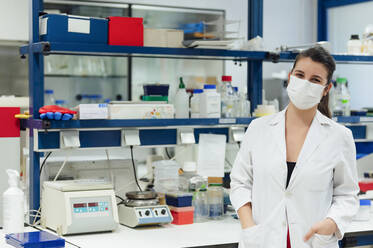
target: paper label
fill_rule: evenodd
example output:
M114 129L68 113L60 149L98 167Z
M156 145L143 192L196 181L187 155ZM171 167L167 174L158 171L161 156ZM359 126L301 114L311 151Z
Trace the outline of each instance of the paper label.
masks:
M198 159L197 174L202 176L213 177L224 177L225 149L226 151L226 136L224 135L204 134L200 134L199 140L198 155Z
M68 32L80 33L89 34L90 32L90 20L77 19L73 18L68 18Z
M48 18L41 18L40 20L39 27L39 31L40 35L46 35L47 33L47 28Z

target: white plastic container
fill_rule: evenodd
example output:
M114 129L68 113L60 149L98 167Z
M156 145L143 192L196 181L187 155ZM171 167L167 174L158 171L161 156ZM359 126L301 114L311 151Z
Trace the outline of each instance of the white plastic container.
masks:
M217 93L216 89L216 85L205 85L204 88L204 92L201 96L200 99L200 118L220 118L221 116L221 98L219 93Z
M50 89L46 89L45 91L44 100L44 105L55 105L54 91Z
M371 201L366 199L360 199L360 205L359 210L356 216L354 217L354 221L369 221L370 219L370 215Z
M360 39L359 40L359 35L351 35L351 37L349 41L347 43L347 53L353 55L357 55L361 54L362 48L362 43Z
M203 91L202 89L196 89L193 91L193 95L190 101L191 111L191 118L199 118L200 116L200 98Z
M174 104L175 108L175 118L189 118L189 96L186 91L185 86L182 80L182 78L180 78L180 81L179 88L175 96Z
M5 172L7 172L9 178L8 182L10 187L3 193L3 229L5 234L12 233L19 233L24 232L24 192L18 187L19 177L19 173L14 170L9 169Z

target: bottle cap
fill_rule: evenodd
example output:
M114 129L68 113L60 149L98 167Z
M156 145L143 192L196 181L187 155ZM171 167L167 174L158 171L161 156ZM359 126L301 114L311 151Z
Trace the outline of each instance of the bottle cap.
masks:
M180 81L179 85L179 89L185 89L186 88L184 82L183 84L183 80L181 76L179 79Z
M198 94L203 93L203 90L201 89L194 89L193 92L193 94Z
M233 90L236 92L238 92L238 87L233 87Z
M46 89L45 92L45 94L53 94L54 92L54 91L50 89Z
M227 76L223 75L222 77L222 81L225 82L231 82L232 80L232 76Z
M59 104L63 104L66 102L63 100L55 100L55 104L57 105Z
M359 40L359 35L357 34L352 34L350 40Z
M6 171L8 175L8 180L9 186L13 187L17 187L18 185L19 178L19 174L16 170L8 169Z
M336 82L339 83L343 84L347 83L347 79L345 78L337 78Z
M204 87L204 89L216 89L216 85L205 84Z
M196 171L197 166L196 163L197 162L191 161L187 162L184 162L183 167L183 171L186 172L191 172Z

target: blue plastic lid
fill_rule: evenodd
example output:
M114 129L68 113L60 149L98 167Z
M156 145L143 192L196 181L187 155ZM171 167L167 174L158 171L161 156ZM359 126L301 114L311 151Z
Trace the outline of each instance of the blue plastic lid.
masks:
M238 92L238 87L233 87L234 91L237 92Z
M102 95L98 95L100 94L96 95L91 95L90 98L93 99L101 99L102 97Z
M193 92L193 94L198 94L203 93L203 90L201 89L194 89Z
M60 104L64 104L65 102L65 100L55 100L55 104L57 105Z
M65 247L65 240L51 233L43 231L39 231L41 232L34 232L16 233L8 234L5 236L6 242L8 244L18 248L48 248Z
M204 87L204 89L216 89L216 85L205 84Z
M46 89L45 92L45 94L53 94L54 92L54 91L50 89Z
M108 98L104 100L104 103L110 103L111 99Z
M371 206L371 200L365 199L360 199L360 206Z

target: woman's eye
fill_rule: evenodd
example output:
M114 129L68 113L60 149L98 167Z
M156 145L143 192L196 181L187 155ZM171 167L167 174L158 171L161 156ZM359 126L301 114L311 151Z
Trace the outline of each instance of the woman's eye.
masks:
M295 75L299 78L303 78L304 77L303 74L297 74Z
M312 81L316 83L320 83L321 81L318 79L312 79Z

